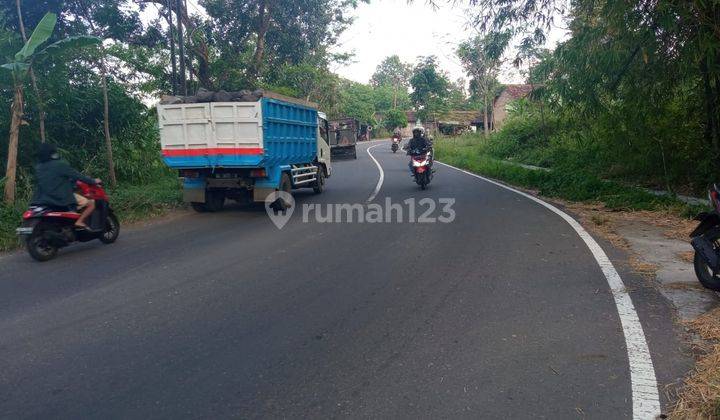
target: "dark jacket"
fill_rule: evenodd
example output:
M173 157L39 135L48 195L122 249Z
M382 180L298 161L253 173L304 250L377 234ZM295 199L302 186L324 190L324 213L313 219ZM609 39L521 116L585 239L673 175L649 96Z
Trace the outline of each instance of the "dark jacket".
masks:
M96 181L92 178L86 177L75 170L64 160L55 159L40 163L36 166L35 171L36 184L32 204L56 207L73 207L77 204L73 194L75 183L79 180L94 185Z
M409 142L407 149L409 155L412 150L418 149L424 152L428 150L432 145L430 141L425 137L413 137Z

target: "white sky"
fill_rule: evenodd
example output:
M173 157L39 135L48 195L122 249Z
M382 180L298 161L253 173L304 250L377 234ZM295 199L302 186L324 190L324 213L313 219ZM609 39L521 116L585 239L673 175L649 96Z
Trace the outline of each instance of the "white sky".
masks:
M378 65L385 57L396 54L405 62L414 63L418 56L434 55L438 57L442 69L446 71L454 82L460 77L467 78L457 57L455 51L459 43L475 35L477 31L468 24L468 18L475 12L462 5L453 6L442 0L436 2L442 4L436 11L423 0L414 0L411 5L405 0L371 0L370 4L361 4L354 13L356 19L354 23L341 37L337 51L356 53L353 64L331 69L343 77L359 82L367 83ZM508 63L500 74L500 81L504 83L522 83L522 75ZM549 37L548 47L552 47L566 36L565 31L554 28Z
M333 50L337 52L352 52L355 56L350 64L333 66L331 70L343 77L362 83L367 83L378 65L385 57L396 54L405 62L414 63L419 56L434 55L438 57L441 69L447 72L453 82L460 78L467 78L455 53L458 44L476 34L476 30L467 24L467 19L474 11L469 11L462 4L454 6L443 0L437 0L441 5L438 9L434 9L423 0L415 0L410 4L405 0L372 0L369 4L361 3L352 14L356 18L353 24L341 35L339 44ZM523 79L518 70L507 64L501 73L500 81L504 83L520 83ZM547 47L551 48L567 36L566 31L559 29L552 29ZM205 14L204 9L198 5L197 0L187 0L188 8L191 14ZM142 20L148 20L156 15L156 9L148 6Z

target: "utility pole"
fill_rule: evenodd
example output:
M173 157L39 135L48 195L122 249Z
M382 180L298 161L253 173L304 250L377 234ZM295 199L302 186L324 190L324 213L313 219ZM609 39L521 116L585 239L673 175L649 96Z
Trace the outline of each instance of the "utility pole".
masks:
M185 55L184 40L182 18L184 14L182 0L176 0L177 28L178 26L178 45L180 60L179 58L180 84L180 91L182 95L187 96L187 89L185 69Z
M173 23L173 0L167 0L166 3L168 10L168 15L167 17L169 25L170 50L172 71L171 77L172 95L178 95L177 76L177 68L175 46L175 39Z

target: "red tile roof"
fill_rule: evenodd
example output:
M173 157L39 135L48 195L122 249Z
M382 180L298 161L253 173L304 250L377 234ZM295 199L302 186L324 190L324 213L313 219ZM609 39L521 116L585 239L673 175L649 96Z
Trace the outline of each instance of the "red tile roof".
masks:
M505 85L503 92L507 92L512 99L519 99L527 97L533 90L533 86L529 84L512 84L508 85Z

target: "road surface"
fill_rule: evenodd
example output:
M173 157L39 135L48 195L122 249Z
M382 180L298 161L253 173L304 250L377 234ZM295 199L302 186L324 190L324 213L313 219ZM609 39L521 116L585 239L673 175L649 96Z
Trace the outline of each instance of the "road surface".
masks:
M368 203L402 202L412 198L454 198L455 221L448 223L318 223L311 214L305 223L299 209L281 231L272 224L264 210L232 207L218 214L188 214L148 226L128 228L114 246L90 243L64 249L56 260L39 265L20 251L0 258L0 418L396 418L632 418L634 400L627 348L620 317L606 278L588 247L565 220L541 205L510 191L439 164L431 188L421 192L408 176L406 156L390 153L389 141L371 149L377 165L365 150L374 143L360 145L357 160L336 162L324 195L298 192L296 209L308 204ZM691 362L677 341L670 308L646 282L623 269L622 254L600 241L627 285L644 332L662 403L666 403L663 388L686 372Z

